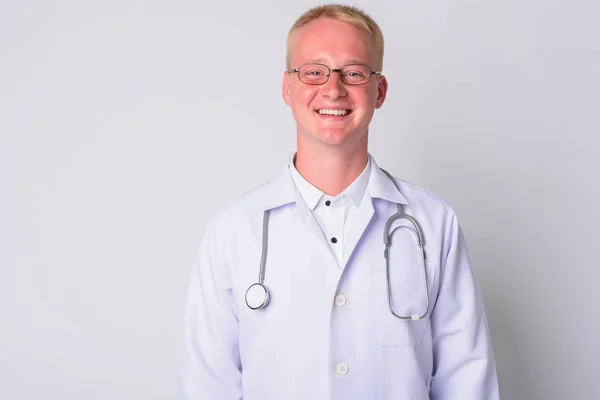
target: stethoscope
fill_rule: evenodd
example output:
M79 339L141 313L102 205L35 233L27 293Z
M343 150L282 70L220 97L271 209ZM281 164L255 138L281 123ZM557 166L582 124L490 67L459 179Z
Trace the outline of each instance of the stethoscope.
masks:
M384 257L386 260L386 273L388 306L389 310L393 316L405 321L416 321L425 318L429 312L430 305L429 298L428 280L426 270L426 259L424 247L424 238L418 221L413 217L405 213L402 204L398 203L398 212L389 217L385 225L384 234ZM426 308L422 314L403 315L396 313L392 305L391 298L389 255L392 234L399 228L406 228L415 234L421 257L424 284L425 288ZM263 216L262 241L262 250L258 282L251 285L246 291L245 300L248 307L253 310L258 310L266 307L270 299L270 295L268 290L264 284L265 270L268 248L268 229L270 210L265 210ZM399 219L404 219L408 221L413 225L414 229L408 226L400 225L390 231L392 224ZM386 171L382 170L394 184L397 190L400 191L395 179Z

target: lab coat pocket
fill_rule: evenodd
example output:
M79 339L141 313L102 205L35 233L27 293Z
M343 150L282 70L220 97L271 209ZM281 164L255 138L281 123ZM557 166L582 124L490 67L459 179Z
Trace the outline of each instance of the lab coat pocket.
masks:
M372 340L376 346L394 346L413 347L419 345L429 325L429 318L432 307L433 289L435 285L435 269L427 269L427 273L429 292L429 311L425 317L419 320L404 320L394 316L390 310L390 306L397 315L403 316L422 315L427 311L427 299L424 283L417 283L412 280L407 280L400 283L391 283L390 288L390 299L388 303L387 280L383 279L374 279L371 285L370 302L371 321L370 328Z

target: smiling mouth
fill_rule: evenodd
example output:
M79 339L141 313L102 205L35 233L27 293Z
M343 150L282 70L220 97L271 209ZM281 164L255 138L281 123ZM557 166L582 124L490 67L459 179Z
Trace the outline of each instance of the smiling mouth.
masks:
M315 110L315 112L321 115L326 116L336 116L338 117L345 116L349 115L352 111L353 110L345 109L317 109L319 110Z

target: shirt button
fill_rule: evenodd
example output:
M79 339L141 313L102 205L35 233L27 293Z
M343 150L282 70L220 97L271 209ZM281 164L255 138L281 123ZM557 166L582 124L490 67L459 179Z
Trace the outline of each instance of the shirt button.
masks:
M326 206L330 206L331 205L331 201L327 200L325 203Z
M333 237L331 238L331 242L335 244L335 242L336 244L338 240L336 239L338 238Z
M341 375L342 376L347 374L349 369L347 364L343 363L339 363L336 367L336 371L337 375Z
M335 297L335 305L339 307L343 307L346 303L346 297L343 295L340 294Z

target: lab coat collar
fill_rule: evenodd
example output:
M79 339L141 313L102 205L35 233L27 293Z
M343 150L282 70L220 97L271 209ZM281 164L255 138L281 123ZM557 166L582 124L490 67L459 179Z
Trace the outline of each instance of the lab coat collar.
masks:
M371 170L367 190L371 197L372 198L379 198L390 202L404 204L408 204L408 202L401 192L397 189L395 185L376 163L373 157L369 153L369 157L371 162Z
M271 210L297 201L298 193L292 178L289 166L289 157L284 164L280 167L270 181L267 182L265 186L264 198L262 206L263 210Z
M270 181L266 183L265 191L265 195L262 206L264 210L268 210L280 207L297 201L298 197L298 192L293 180L289 166L289 157L286 162L281 166ZM379 198L391 202L403 204L408 204L406 199L395 186L394 184L379 167L372 156L369 153L369 158L371 163L369 180L367 186L367 191L371 198Z

